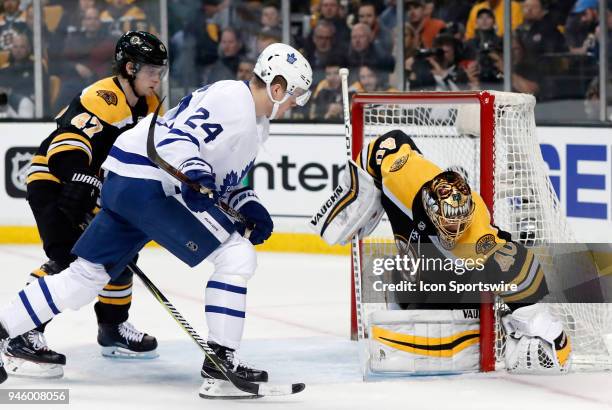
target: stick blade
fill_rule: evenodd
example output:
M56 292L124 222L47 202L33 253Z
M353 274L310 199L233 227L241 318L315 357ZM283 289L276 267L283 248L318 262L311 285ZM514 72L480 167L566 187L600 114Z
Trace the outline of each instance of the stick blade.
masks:
M302 392L305 388L305 383L295 383L290 385L278 385L260 384L258 394L264 396L283 396L295 394Z

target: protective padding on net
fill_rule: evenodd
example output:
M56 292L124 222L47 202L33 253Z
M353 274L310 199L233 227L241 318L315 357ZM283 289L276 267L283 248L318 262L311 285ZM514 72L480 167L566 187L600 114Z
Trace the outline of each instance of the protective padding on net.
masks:
M535 99L528 95L511 93L491 92L495 96L493 118L484 120L493 123L494 139L494 180L484 182L493 184L493 221L500 228L511 233L513 238L535 249L550 285L563 279L557 277L550 249L544 245L554 243L574 243L575 239L569 230L553 188L547 176L548 171L542 157L536 137L534 113ZM412 138L425 157L444 169L451 168L464 174L473 188L481 187L480 118L481 107L479 99L442 99L438 101L430 97L421 101L407 98L392 104L363 104L363 147L372 139L394 129L400 129ZM561 317L573 343L576 364L599 368L612 367L611 357L606 348L605 335L612 334L612 306L607 304L558 304L550 304L553 311ZM370 242L387 242L392 247L392 235L388 227L382 227L366 238L362 238L362 255L368 255ZM499 319L496 320L496 359L501 362L505 345ZM363 317L366 322L370 311L386 307L380 304L366 304L362 306ZM497 302L495 312L502 312L503 303ZM359 134L352 138L362 138Z

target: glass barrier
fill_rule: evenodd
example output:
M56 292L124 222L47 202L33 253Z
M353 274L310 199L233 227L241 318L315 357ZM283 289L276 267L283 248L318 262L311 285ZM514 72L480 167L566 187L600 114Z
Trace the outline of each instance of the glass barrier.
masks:
M292 110L287 118L312 121L340 121L342 114L338 68L345 66L350 68L350 91L460 90L503 89L506 81L512 91L532 93L537 97L536 117L539 122L600 122L602 116L612 122L612 75L608 73L605 87L600 85L601 63L609 69L612 58L612 0L605 0L605 25L600 29L600 7L597 1L552 1L533 0L513 1L507 5L511 14L510 45L506 50L508 73L504 71L505 0L406 0L398 8L398 0L359 1L337 0L313 0L301 2L286 0L22 0L0 2L0 118L35 118L37 111L36 101L41 100L43 118L50 119L85 87L98 79L111 75L114 46L118 36L126 30L148 30L166 37L170 54L169 87L169 105L174 105L187 93L206 84L223 79L250 79L257 54L272 42L287 41L305 54L313 68L313 98L306 107ZM37 44L34 27L34 7L40 7L41 61L34 59ZM607 61L600 61L601 39L606 36ZM600 108L600 97L607 94L607 109ZM402 9L401 22L398 26L398 9Z

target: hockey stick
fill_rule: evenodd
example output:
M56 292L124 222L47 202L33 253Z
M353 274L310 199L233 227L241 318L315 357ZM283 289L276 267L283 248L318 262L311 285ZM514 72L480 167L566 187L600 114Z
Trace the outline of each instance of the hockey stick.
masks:
M299 393L305 389L305 384L301 383L296 383L289 385L281 385L259 384L247 381L239 377L225 366L207 343L203 340L182 315L135 263L131 262L128 266L132 273L139 277L147 288L178 324L200 348L208 359L211 360L228 381L240 390L254 395L259 397L268 396L281 396Z
M194 181L190 180L187 176L167 162L159 155L155 148L154 136L155 126L159 111L165 98L164 96L157 107L150 124L147 139L147 154L148 158L164 171L175 178L182 183L184 183L194 190L204 195L209 195L211 190L202 186ZM248 239L254 227L252 223L247 220L243 215L223 202L218 202L218 206L225 212L233 218L245 225L246 226L244 237Z
M365 329L362 316L361 289L361 257L359 237L357 232L351 239L351 249L355 304L356 308L357 332L357 339L361 340L365 338ZM348 82L349 70L346 68L341 68L339 72L341 79L341 83L342 95L345 139L348 160L352 159L352 134L348 90Z

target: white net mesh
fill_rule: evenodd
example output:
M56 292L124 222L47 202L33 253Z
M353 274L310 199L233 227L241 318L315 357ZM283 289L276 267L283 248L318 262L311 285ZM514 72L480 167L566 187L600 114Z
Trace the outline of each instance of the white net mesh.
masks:
M528 95L510 93L492 92L495 97L494 118L488 120L494 127L494 172L494 181L485 181L493 184L494 200L493 218L496 225L512 234L513 238L535 249L545 270L550 287L564 279L555 277L552 254L545 244L575 242L562 213L556 196L547 176L547 168L542 158L536 138L534 114L535 99ZM412 137L424 156L444 169L452 168L466 175L472 187L481 187L480 118L481 107L478 97L435 100L430 95L423 99L406 98L391 104L365 104L363 108L363 136L356 135L352 138L363 138L364 145L377 136L394 129L400 129ZM611 353L607 350L606 338L612 331L612 305L594 304L552 304L553 311L560 315L573 343L575 355L574 363L597 369L612 367ZM363 240L362 253L367 255L371 248L366 244L385 242L394 247L389 224L385 225ZM497 319L496 359L502 360L505 345L500 325ZM364 304L362 310L364 321L372 310L385 308L384 304ZM498 303L495 311L501 311L502 304Z

